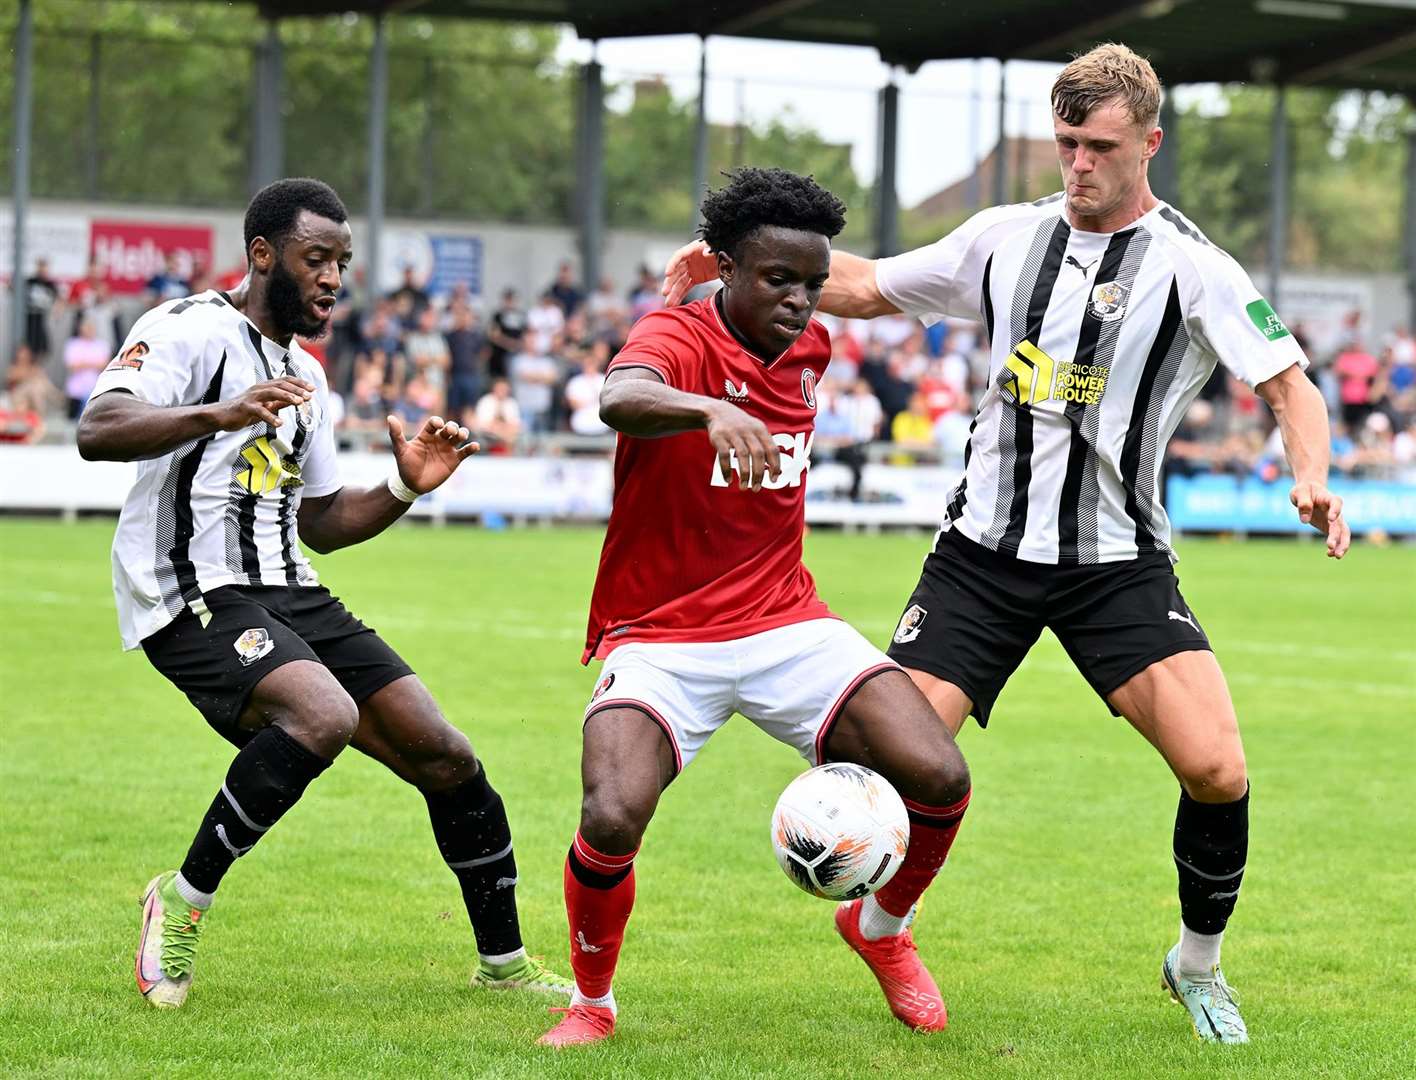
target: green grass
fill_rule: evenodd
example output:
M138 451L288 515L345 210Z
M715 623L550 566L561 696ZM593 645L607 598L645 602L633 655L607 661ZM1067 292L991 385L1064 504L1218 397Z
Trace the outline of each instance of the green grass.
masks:
M802 762L737 718L668 793L639 860L639 897L616 986L622 1025L611 1045L558 1055L531 1045L548 1023L544 1001L469 991L471 938L452 877L440 863L417 794L351 751L230 876L214 910L188 1007L173 1015L146 1008L131 985L139 889L155 871L176 865L224 770L230 751L140 655L119 652L108 577L109 523L0 522L0 680L6 705L0 740L0 1075L189 1077L444 1076L1394 1077L1416 1075L1416 860L1416 679L1416 555L1360 545L1342 565L1325 560L1317 544L1186 542L1182 583L1225 664L1244 729L1254 792L1250 865L1225 958L1255 1041L1245 1049L1200 1046L1157 987L1158 966L1179 918L1169 840L1177 789L1163 764L1124 723L1111 718L1047 636L1002 696L990 732L965 732L976 796L959 843L916 928L922 952L946 991L952 1026L937 1038L914 1037L890 1018L868 972L833 935L828 905L797 892L774 865L766 831L771 804ZM328 584L407 656L486 760L516 829L526 939L565 967L561 863L578 815L578 718L596 676L576 663L600 536L588 530L405 529L318 562ZM914 582L926 539L814 534L808 560L834 608L883 643Z

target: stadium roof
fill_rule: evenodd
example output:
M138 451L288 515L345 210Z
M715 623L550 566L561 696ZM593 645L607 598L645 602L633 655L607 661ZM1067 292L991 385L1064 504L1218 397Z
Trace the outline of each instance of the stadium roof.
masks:
M350 11L567 23L586 39L686 33L730 35L875 47L886 61L913 68L929 60L983 57L1063 61L1101 40L1120 40L1150 57L1166 84L1241 81L1346 87L1416 95L1416 0L1114 0L1103 8L1080 9L1052 0L880 0L867 6L859 0L254 0L267 16L319 15Z

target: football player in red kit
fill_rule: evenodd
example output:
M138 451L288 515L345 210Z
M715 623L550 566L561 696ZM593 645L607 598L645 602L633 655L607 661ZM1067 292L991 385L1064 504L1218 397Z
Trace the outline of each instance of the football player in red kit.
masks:
M834 918L839 933L875 973L894 1015L915 1030L940 1030L947 1018L936 984L919 960L909 928L916 902L944 862L969 799L969 773L949 731L898 665L828 610L802 561L806 475L812 450L817 381L832 355L827 331L811 320L829 271L830 241L844 226L844 205L812 180L779 170L741 169L703 203L703 237L717 254L722 289L711 298L644 316L612 362L601 398L601 416L620 433L615 468L616 496L593 593L584 659L605 661L583 727L581 819L563 872L576 991L560 1023L539 1040L552 1047L600 1041L614 1033L616 1010L611 983L635 896L634 858L661 794L713 733L736 711L816 764L844 760L877 770L896 787L910 811L911 827L907 860L879 893L840 905Z

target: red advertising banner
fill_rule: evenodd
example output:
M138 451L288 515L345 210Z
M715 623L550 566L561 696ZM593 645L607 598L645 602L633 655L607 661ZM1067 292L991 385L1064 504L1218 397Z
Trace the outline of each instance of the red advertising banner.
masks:
M149 280L165 268L167 254L176 254L179 271L184 278L190 278L195 262L210 269L213 257L213 229L209 226L178 225L135 221L112 221L94 220L91 224L91 258L103 269L112 292L129 294L141 292Z

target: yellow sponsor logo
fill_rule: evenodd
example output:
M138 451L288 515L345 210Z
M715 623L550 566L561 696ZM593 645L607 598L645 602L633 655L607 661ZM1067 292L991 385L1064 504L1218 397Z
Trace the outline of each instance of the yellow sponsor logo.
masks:
M1109 374L1109 365L1062 363L1057 368L1052 397L1069 404L1094 405L1098 404L1104 392Z
M264 495L281 488L290 487L300 483L300 468L293 459L283 458L275 451L266 437L261 437L243 451L241 456L248 466L237 473L237 483L253 494Z
M1000 388L1019 405L1029 407L1053 399L1069 404L1097 405L1104 393L1109 375L1109 365L1085 364L1055 360L1030 341L1023 340L1004 363L1004 374Z
M1030 406L1046 400L1050 394L1054 373L1055 363L1049 355L1028 340L1024 340L1018 344L1004 363L1007 374L1001 385L1017 404Z

